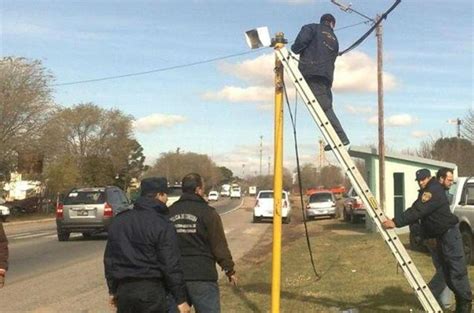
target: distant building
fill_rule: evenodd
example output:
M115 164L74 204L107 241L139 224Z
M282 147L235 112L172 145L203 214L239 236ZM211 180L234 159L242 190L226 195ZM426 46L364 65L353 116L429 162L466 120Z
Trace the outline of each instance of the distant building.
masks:
M457 165L453 163L445 162L419 157L389 152L385 154L385 214L389 217L398 216L416 200L418 193L419 186L415 180L415 174L418 169L423 168L428 168L434 177L439 168L444 167L452 169L457 177ZM379 168L378 153L376 149L365 147L351 147L349 153L351 157L362 159L365 164L365 173L361 174L367 178L367 184L379 203L380 203L379 186Z

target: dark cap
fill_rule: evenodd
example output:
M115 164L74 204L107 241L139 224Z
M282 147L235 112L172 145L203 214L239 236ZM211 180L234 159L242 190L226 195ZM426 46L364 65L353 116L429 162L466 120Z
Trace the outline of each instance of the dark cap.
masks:
M142 180L140 185L141 193L142 196L149 194L158 193L164 193L169 194L167 180L165 177L150 177Z
M336 23L336 19L335 18L332 14L327 13L323 15L322 15L320 19L320 23L334 23L334 24Z
M425 168L421 169L420 168L417 172L416 170L416 181L420 181L426 178L431 176L431 174L430 170L429 170Z

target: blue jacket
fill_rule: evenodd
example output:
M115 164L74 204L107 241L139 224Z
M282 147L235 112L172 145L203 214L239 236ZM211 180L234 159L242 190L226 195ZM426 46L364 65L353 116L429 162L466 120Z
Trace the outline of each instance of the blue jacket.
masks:
M339 50L338 40L331 27L324 24L309 24L302 27L291 49L296 54L300 54L299 69L304 77L307 78L315 76L324 77L328 82L330 87L332 84L334 75L335 63Z
M175 230L173 225L166 216L167 208L165 204L152 198L140 197L136 202L133 210L124 211L115 217L108 231L108 239L104 256L105 275L109 289L109 294L115 294L120 280L127 278L139 278L163 280L167 289L171 292L178 304L185 302L185 284L180 263L180 254Z
M412 205L410 208L405 211L399 216L394 219L396 226L400 227L412 224L420 220L422 229L423 237L428 238L435 238L441 236L450 228L458 223L458 218L451 212L448 199L445 191L442 185L433 177L428 183L425 188L419 190L418 198Z

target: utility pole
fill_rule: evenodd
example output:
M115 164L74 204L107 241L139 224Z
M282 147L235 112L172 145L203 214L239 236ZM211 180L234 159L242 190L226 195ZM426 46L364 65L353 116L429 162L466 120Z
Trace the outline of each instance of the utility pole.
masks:
M259 175L262 176L262 160L263 144L263 137L261 134L260 139L260 151L259 149L260 157L260 162Z
M380 209L385 213L385 155L384 132L384 113L383 90L383 32L382 23L379 23L376 28L377 46L377 67L378 97L378 144L379 166L379 200ZM341 3L337 0L331 0L332 3L336 5L345 12L351 13L353 12L373 23L377 22L382 18L378 14L375 20L355 10L351 6L351 4L347 5Z
M283 73L283 65L275 53L275 92L274 139L274 173L273 196L274 200L273 217L273 235L272 258L272 278L271 301L271 313L280 313L281 279L281 244L282 240L281 236L282 232L282 202L283 180L283 91L284 78ZM275 51L283 47L287 41L284 37L284 33L278 32L272 42Z
M377 45L377 71L378 93L378 135L379 167L379 185L380 209L385 212L385 156L384 129L384 101L383 78L383 24L379 23L376 29ZM377 21L381 18L378 14Z

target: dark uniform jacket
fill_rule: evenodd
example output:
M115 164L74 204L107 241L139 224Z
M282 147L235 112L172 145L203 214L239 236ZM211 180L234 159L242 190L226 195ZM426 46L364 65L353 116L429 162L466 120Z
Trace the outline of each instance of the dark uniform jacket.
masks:
M8 260L9 254L8 245L8 241L3 228L3 224L1 222L0 224L0 269L4 269L7 270L8 268Z
M136 202L133 210L124 211L115 217L108 231L108 239L104 257L105 273L110 294L115 294L120 280L128 278L139 278L163 280L167 289L171 292L178 304L185 302L185 284L182 269L180 265L180 256L175 229L172 224L166 216L167 208L165 204L152 198L140 197Z
M184 193L179 200L174 203L170 208L170 220L174 223L178 236L179 247L181 252L185 281L216 281L218 277L216 269L216 261L225 272L234 272L234 263L226 240L222 222L220 217L213 207L209 206L205 200L198 195Z
M449 202L444 189L442 185L433 177L428 183L424 189L420 189L418 197L411 207L405 211L398 217L393 220L398 228L414 223L418 220L421 220L421 225L423 237L428 238L435 238L441 236L450 228L458 223L458 218L450 211Z
M330 26L323 24L309 24L302 27L291 49L295 54L300 54L299 65L299 69L304 77L307 78L314 76L324 77L330 86L332 86L335 65L334 64L339 52L338 40Z

